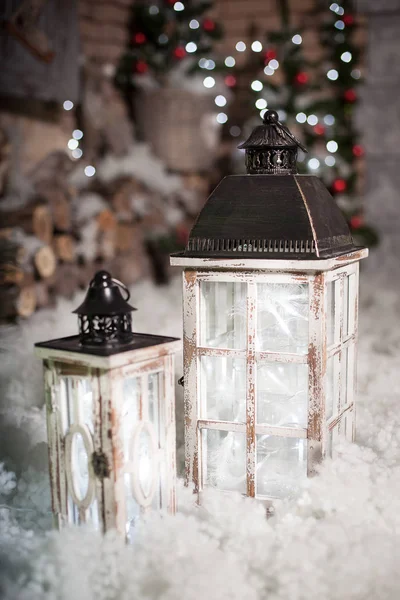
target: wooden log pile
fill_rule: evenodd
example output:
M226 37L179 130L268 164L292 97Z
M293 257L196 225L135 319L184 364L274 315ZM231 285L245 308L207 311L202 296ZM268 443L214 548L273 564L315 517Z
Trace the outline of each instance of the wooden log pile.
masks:
M148 188L133 177L124 176L102 185L93 183L91 189L79 193L66 184L66 179L36 182L34 194L30 201L17 208L0 198L0 321L11 320L20 317L28 317L38 309L52 306L58 297L72 298L78 289L86 289L95 272L100 269L108 269L128 286L145 277L150 277L154 271L153 258L148 251L148 239L168 236L172 232L188 228L206 195L200 194L190 179L183 183L184 193L166 197Z

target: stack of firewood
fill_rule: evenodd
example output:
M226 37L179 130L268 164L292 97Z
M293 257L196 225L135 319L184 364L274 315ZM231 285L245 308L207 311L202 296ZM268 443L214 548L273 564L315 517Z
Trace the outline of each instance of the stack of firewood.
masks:
M194 200L197 183L187 179L185 193L166 197L149 189L133 177L123 176L100 188L98 183L82 193L55 180L42 181L36 185L34 194L29 201L17 208L11 202L11 207L0 200L0 320L5 320L30 316L36 309L53 305L57 297L72 298L78 289L85 289L96 270L103 268L110 270L115 277L130 285L139 279L151 275L151 262L147 252L148 240L158 235L164 236L176 228L189 227L204 197L203 191L197 194L198 200Z

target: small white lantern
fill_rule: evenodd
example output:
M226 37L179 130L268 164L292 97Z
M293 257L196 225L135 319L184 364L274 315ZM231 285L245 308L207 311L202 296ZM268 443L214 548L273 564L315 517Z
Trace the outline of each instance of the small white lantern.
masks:
M171 258L171 264L184 267L184 368L186 477L200 493L207 486L263 499L267 505L273 500L295 495L303 479L315 472L316 465L326 456L331 456L340 437L354 440L354 431L359 260L367 256L367 249L355 247L345 220L331 195L316 176L297 175L296 160L299 143L279 121L276 111L267 111L263 125L255 129L245 143L247 175L227 176L209 197L191 232L186 251Z
M36 354L44 360L44 366L52 505L57 525L90 523L103 531L116 527L129 540L140 514L151 509L165 509L174 514L176 480L174 386L174 353L180 348L180 342L174 338L135 333L131 329L131 312L135 309L128 304L129 292L123 285L103 270L94 276L83 304L75 311L79 316L80 331L79 335L36 344ZM120 288L126 291L126 299L122 296Z

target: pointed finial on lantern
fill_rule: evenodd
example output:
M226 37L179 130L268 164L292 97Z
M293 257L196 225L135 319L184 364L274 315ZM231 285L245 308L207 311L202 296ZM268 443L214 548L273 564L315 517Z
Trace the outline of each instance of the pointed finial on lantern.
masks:
M102 270L97 272L91 282L84 301L73 313L78 314L80 342L86 346L115 346L131 342L133 338L131 312L137 310L128 303L130 296L129 291L124 284L114 278L106 271ZM121 288L126 295L125 299L121 293Z
M297 164L296 164L298 148L307 153L306 148L301 144L285 125L280 122L278 114L275 110L267 110L264 115L263 120L263 124L255 127L247 140L238 147L246 150L246 165L248 174L297 174Z

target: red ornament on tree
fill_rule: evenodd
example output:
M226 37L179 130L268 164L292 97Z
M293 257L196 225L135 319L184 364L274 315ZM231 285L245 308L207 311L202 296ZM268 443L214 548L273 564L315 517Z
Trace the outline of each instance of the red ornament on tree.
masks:
M345 91L343 96L346 101L351 103L356 101L357 97L357 95L354 89L349 89Z
M354 19L353 15L349 14L348 15L344 15L342 18L343 21L346 26L350 26L354 24Z
M360 157L364 155L364 149L361 145L357 144L353 146L352 151L354 156L356 157Z
M179 46L174 49L173 53L176 59L183 59L186 55L186 51L184 47L180 46Z
M364 225L364 220L362 216L363 215L355 215L351 217L350 222L350 227L355 230L358 229Z
M264 59L266 64L271 60L276 59L277 55L276 50L272 48L269 48L264 54Z
M314 132L318 135L323 135L325 132L325 127L323 125L319 124L318 124L314 126Z
M295 83L302 85L306 84L308 82L309 78L308 74L306 72L300 71L302 72L297 73L295 77Z
M146 42L146 38L147 39L144 33L140 32L139 32L135 34L133 40L135 44L140 45Z
M224 80L226 85L229 87L234 87L236 84L236 80L235 76L231 75L227 75Z
M343 179L337 179L333 182L332 187L333 191L337 193L343 192L346 190L347 186L347 184L345 180Z
M210 19L205 19L203 22L203 29L208 32L212 31L215 29L215 25L216 26L214 21Z
M145 61L141 60L140 60L138 61L137 61L134 67L134 71L139 74L143 74L147 72L148 70L148 65Z

